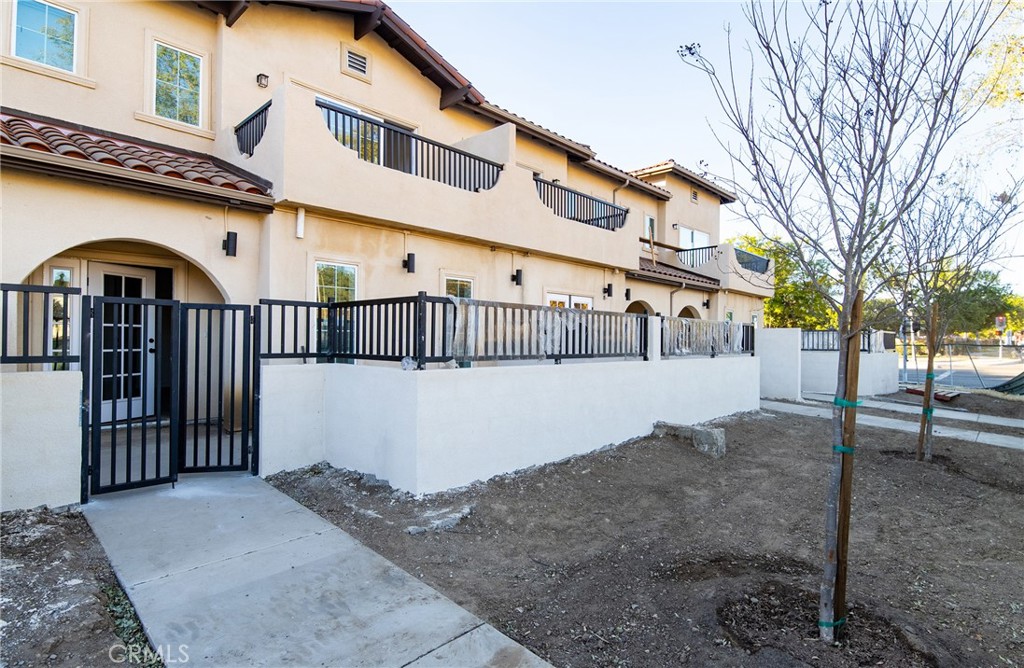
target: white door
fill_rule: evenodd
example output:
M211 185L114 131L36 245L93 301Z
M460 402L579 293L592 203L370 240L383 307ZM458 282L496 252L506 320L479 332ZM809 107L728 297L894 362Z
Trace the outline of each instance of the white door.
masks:
M145 313L147 306L132 304L103 304L102 320L102 360L99 366L102 385L101 422L109 422L114 418L124 420L130 414L133 419L154 413L155 330L153 312ZM155 298L156 271L137 267L89 261L87 294L94 296L149 299Z

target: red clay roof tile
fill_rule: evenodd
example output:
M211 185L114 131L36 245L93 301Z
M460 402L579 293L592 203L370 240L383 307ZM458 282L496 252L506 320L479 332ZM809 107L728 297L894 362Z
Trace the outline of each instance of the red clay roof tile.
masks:
M55 122L24 118L5 111L0 114L0 143L17 146L141 172L155 173L204 185L214 185L225 189L267 196L268 190L227 169L215 164L211 159L146 144L137 141L107 136L98 131L88 131L66 127Z

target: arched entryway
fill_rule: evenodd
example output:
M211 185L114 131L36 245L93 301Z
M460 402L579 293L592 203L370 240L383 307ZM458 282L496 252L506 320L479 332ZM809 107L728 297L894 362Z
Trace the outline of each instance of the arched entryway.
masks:
M641 300L631 301L624 312L629 313L649 315L653 315L654 311L652 307L647 303Z
M110 240L76 246L47 259L32 272L27 282L37 285L78 288L82 294L65 296L67 348L79 359L83 377L84 431L83 473L93 494L175 481L181 472L249 469L251 432L255 406L252 391L252 307L227 305L223 290L206 269L166 248L138 241Z
M679 311L678 317L684 318L695 319L702 319L697 309L691 306L686 306Z

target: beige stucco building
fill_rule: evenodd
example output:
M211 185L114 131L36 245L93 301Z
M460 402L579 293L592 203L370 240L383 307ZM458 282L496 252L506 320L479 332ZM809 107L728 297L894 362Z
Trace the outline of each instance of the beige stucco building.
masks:
M296 2L90 2L74 0L20 0L0 4L2 210L2 282L79 287L83 295L170 300L188 303L254 305L260 300L351 301L427 293L522 304L756 323L772 290L772 266L722 243L721 208L735 197L720 186L668 160L631 172L606 164L588 147L494 105L392 10L377 0ZM70 329L80 317L69 304Z

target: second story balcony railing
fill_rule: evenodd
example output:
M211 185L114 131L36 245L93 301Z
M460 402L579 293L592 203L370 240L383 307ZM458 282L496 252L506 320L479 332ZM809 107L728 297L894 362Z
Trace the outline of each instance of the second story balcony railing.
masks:
M325 123L336 139L344 146L355 151L361 160L472 192L490 189L496 184L502 165L459 149L419 136L409 131L331 104L318 98L316 105L321 109Z
M269 110L273 101L268 101L251 114L234 128L238 148L241 153L252 156L256 147L261 141L266 128Z
M612 231L619 229L624 226L628 209L585 194L536 176L534 178L540 200L560 217Z
M677 251L677 256L681 264L691 267L698 267L709 262L717 257L718 245L693 248Z
M734 249L737 262L743 268L756 273L767 273L769 266L769 259L753 253L737 248Z

